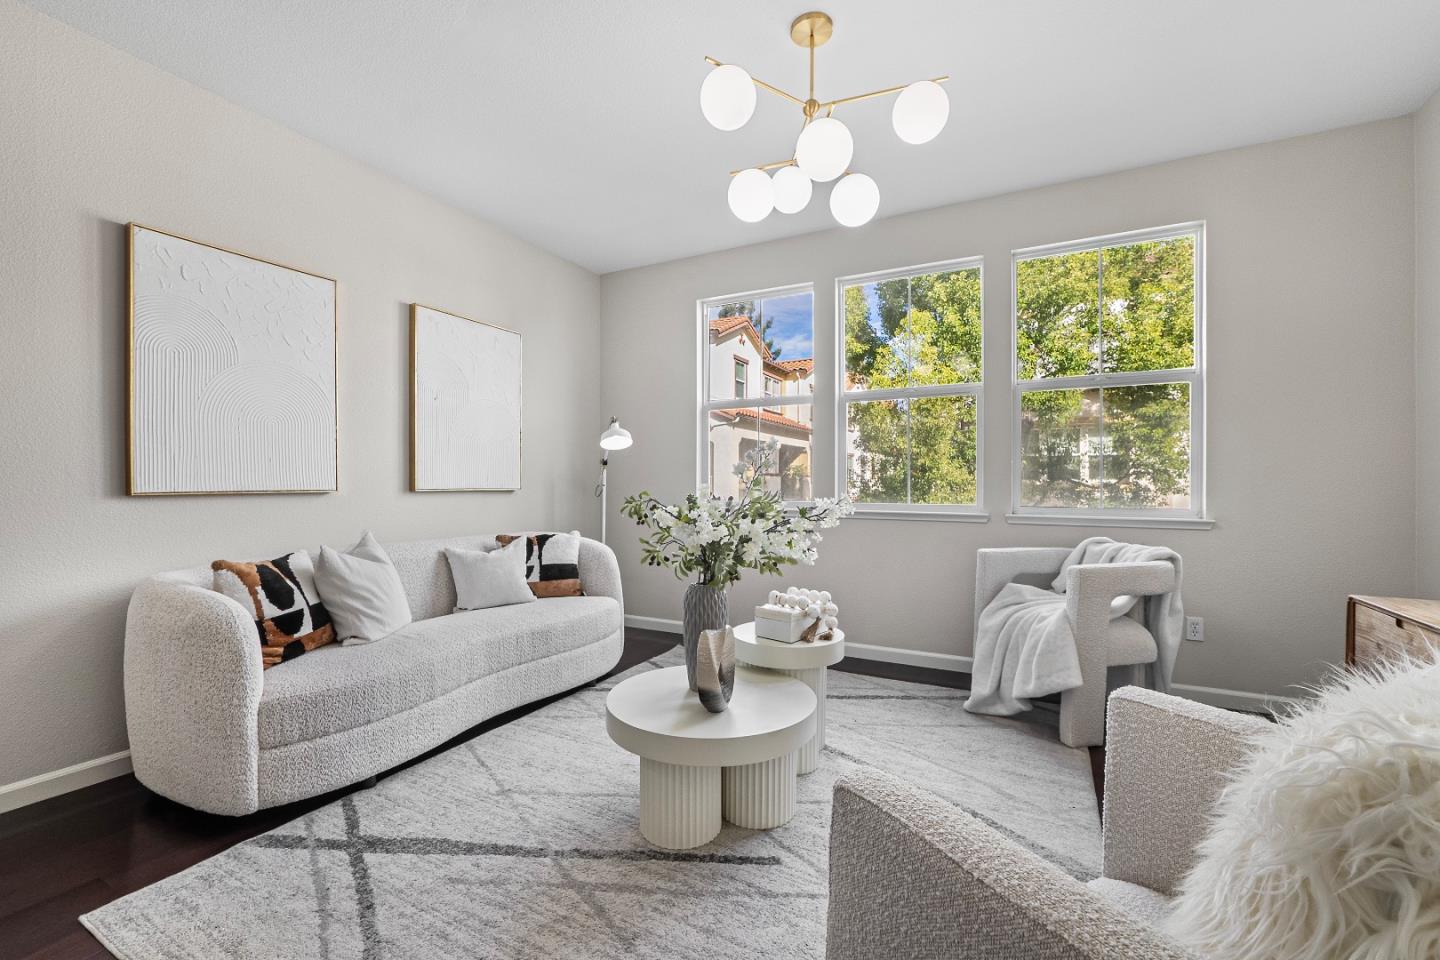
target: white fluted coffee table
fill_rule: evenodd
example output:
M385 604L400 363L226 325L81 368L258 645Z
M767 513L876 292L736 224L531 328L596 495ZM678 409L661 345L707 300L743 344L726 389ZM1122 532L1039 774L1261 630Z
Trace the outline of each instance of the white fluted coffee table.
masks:
M804 683L814 694L817 701L814 737L802 747L797 758L797 772L802 775L813 772L818 766L820 752L825 744L827 668L844 658L844 632L836 629L830 639L820 642L804 642L786 643L756 636L754 622L734 626L736 660L742 663L794 677Z
M640 831L647 841L661 848L686 849L707 843L719 833L722 818L747 829L769 829L787 823L796 811L796 752L815 735L816 697L802 682L777 673L737 667L734 689L728 710L718 714L708 712L688 685L684 666L650 671L623 681L612 690L606 700L607 732L620 747L640 757Z

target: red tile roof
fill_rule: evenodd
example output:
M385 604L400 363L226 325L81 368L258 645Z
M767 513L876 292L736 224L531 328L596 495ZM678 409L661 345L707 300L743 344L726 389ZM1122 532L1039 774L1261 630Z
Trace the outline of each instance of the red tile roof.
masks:
M812 358L781 360L774 359L769 349L757 332L750 317L740 315L731 317L717 318L709 320L709 331L713 337L722 338L737 330L741 330L748 337L763 360L765 365L785 374L809 375L813 370L814 362Z
M809 425L785 416L773 410L764 408L736 408L711 411L712 415L718 418L730 421L741 419L758 420L763 423L791 428L809 433L811 429Z

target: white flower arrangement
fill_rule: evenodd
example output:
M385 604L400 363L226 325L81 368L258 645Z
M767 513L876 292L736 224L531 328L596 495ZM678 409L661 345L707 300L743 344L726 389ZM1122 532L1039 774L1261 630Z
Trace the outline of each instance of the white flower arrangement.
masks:
M752 569L764 574L778 574L783 566L797 564L814 565L822 538L819 531L833 527L855 511L848 499L817 498L812 505L787 508L779 494L764 491L763 477L779 446L772 440L746 453L734 470L744 485L740 497L719 498L704 487L675 506L662 503L647 491L627 498L621 512L654 533L641 539L645 565L669 567L680 580L696 574L698 583L722 589L739 580L743 569Z

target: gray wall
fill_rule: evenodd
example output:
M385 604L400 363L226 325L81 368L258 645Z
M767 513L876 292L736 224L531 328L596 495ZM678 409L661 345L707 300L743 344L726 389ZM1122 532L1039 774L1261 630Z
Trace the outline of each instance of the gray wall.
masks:
M1417 588L1423 596L1440 597L1440 93L1436 94L1414 117L1416 283L1415 288L1415 364L1417 460Z
M125 606L133 585L152 572L225 558L255 558L325 542L348 545L368 526L383 540L524 527L571 527L593 513L590 475L597 432L598 281L595 276L216 97L7 0L0 0L0 280L4 317L0 364L4 409L0 426L0 786L126 748L120 677ZM339 281L340 493L331 495L155 498L125 498L125 222L131 220L321 273ZM407 303L414 299L519 329L526 335L524 490L515 494L414 494L407 492L408 354Z
M970 653L975 548L984 546L1073 543L1096 532L1169 545L1186 557L1186 609L1205 618L1207 643L1185 645L1176 680L1195 685L1280 694L1342 656L1344 599L1351 592L1407 595L1414 589L1413 176L1411 120L1401 118L876 221L860 232L842 229L607 275L601 281L605 413L617 414L636 437L635 447L613 458L612 491L619 495L647 488L664 497L679 497L696 482L695 299L805 281L815 283L816 356L834 355L834 277L978 254L985 256L984 486L991 519L985 524L856 519L827 535L817 569L794 571L782 580L834 591L850 640L964 657ZM1198 219L1208 221L1208 490L1212 530L1123 530L1007 525L1009 479L1010 251L1016 248ZM667 572L639 567L635 528L616 514L620 496L612 497L611 536L627 577L627 614L678 619L682 587ZM830 493L834 410L825 402L817 407L817 494ZM752 576L732 592L733 621L776 583ZM816 395L830 396L834 371L821 360Z

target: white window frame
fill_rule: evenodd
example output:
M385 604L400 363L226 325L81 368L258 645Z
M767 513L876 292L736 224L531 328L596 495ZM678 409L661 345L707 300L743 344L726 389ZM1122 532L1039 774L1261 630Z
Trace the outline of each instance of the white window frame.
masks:
M744 300L758 300L803 293L812 294L812 343L814 338L814 283L800 283L783 286L704 298L697 301L696 310L698 385L697 452L696 478L697 486L711 484L712 471L709 432L711 411L742 408L780 409L787 407L813 405L813 396L763 395L748 397L737 399L711 399L711 372L707 312L708 307ZM815 484L816 443L814 423L812 416L810 451L812 492ZM801 505L810 501L786 501L787 504Z
M1011 257L1011 297L1010 360L1012 391L1011 510L1006 519L1012 523L1029 523L1147 527L1174 526L1208 528L1214 524L1206 512L1205 463L1207 441L1205 429L1206 393L1205 338L1206 320L1205 221L1198 221L1014 250ZM1194 338L1192 367L1169 370L1099 374L1020 380L1018 351L1018 265L1021 261L1188 236L1194 237ZM1136 509L1022 506L1022 431L1021 400L1024 393L1039 390L1087 389L1164 384L1185 383L1190 385L1191 420L1190 427L1190 508ZM1103 256L1098 284L1103 286ZM1103 300L1100 322L1103 326Z
M835 279L834 432L835 491L842 497L848 490L848 462L846 405L851 402L935 397L972 396L975 400L976 430L976 504L855 503L855 516L879 519L986 521L984 472L985 430L984 426L985 276L983 255L962 258L839 277ZM846 369L844 315L844 291L846 287L921 275L973 269L979 270L981 286L981 380L971 383L876 390L845 390Z

